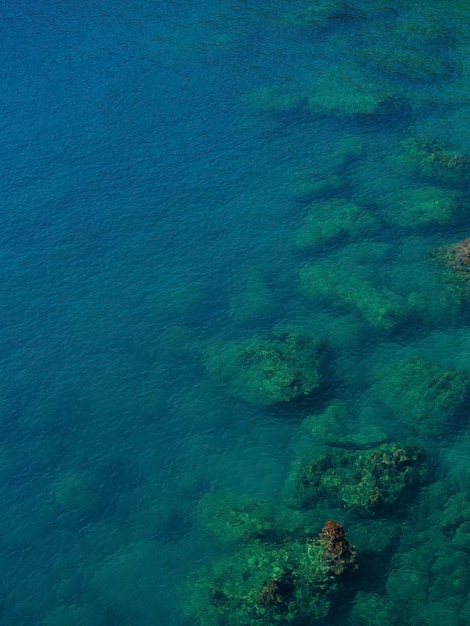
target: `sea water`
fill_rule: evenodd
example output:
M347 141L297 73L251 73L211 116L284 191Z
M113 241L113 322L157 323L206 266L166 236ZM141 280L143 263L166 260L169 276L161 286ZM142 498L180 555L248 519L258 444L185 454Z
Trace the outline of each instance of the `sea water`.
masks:
M451 421L420 427L408 416L396 415L376 388L399 364L418 357L448 372L470 375L468 300L446 283L430 251L470 236L466 159L470 152L470 9L460 0L426 2L265 0L189 0L185 3L116 0L24 3L6 0L1 7L1 246L2 250L0 448L1 625L161 626L215 623L191 607L182 590L205 565L211 570L227 552L236 559L240 549L211 535L221 510L203 521L200 506L207 494L231 493L287 511L286 484L298 457L323 444L356 453L387 441L408 441L424 449L429 475L392 506L364 515L320 496L312 511L292 511L309 519L311 530L297 523L298 534L317 536L327 518L343 523L358 554L358 569L341 582L324 624L470 624L467 571L470 506L467 496L470 432L464 403ZM318 336L326 355L320 386L292 401L252 402L208 363L243 343L294 331ZM340 424L317 433L324 411L338 400L347 408ZM420 403L419 383L405 378L394 399L412 389ZM267 623L230 616L219 624ZM306 270L314 274L307 288L301 282Z

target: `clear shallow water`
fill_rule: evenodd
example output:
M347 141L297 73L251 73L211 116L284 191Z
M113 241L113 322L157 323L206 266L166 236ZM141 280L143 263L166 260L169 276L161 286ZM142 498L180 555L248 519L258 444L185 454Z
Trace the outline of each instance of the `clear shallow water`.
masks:
M400 161L404 140L425 136L446 142L461 153L470 154L467 95L470 24L465 3L388 3L370 0L321 15L305 15L305 2L190 2L180 9L172 3L94 4L44 2L35 7L7 1L1 9L3 88L1 154L2 348L1 453L1 624L185 624L178 590L188 574L219 557L223 550L201 526L197 503L206 492L229 489L284 506L284 485L293 460L307 446L300 423L339 397L350 404L343 431L352 436L379 428L391 440L416 439L425 448L432 467L430 484L380 516L394 540L372 550L365 537L377 534L377 518L364 520L321 501L315 521L318 533L327 516L344 523L361 556L358 573L339 596L327 623L388 624L391 614L364 609L356 594L377 593L403 624L469 623L469 608L459 568L468 548L453 536L468 513L449 523L440 516L452 497L468 490L468 427L464 414L431 437L409 433L408 426L381 409L371 385L387 365L414 356L470 374L468 314L464 307L440 302L445 285L428 255L430 249L468 236L467 181L439 179L439 172L417 172ZM228 385L209 376L203 364L207 350L216 341L239 340L291 326L316 332L328 345L329 363L320 391L300 401L270 407L253 405L231 395ZM407 300L415 293L425 302L392 328L377 326L343 296L307 298L298 278L305 265L327 263L330 272L339 268ZM301 251L295 243L312 204L340 197L364 205L379 223L356 239L343 234ZM428 185L458 194L459 210L448 220L422 222L397 209L413 191ZM448 555L445 563L425 559L425 554ZM312 189L310 180L337 178Z

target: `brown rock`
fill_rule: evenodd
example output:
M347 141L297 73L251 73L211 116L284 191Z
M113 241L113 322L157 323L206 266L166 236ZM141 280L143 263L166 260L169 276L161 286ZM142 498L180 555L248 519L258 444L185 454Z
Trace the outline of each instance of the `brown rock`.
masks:
M325 524L321 532L319 541L323 546L325 550L325 557L333 574L338 575L348 570L357 568L356 561L356 552L355 547L350 544L347 540L344 528L338 523L332 520L328 520Z

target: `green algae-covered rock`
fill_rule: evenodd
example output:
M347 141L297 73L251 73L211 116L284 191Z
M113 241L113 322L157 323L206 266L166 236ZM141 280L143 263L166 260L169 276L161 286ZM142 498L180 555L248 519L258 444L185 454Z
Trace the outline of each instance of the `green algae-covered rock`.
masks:
M389 598L375 593L360 591L355 598L351 613L351 621L354 626L398 626L399 622L397 613L393 604Z
M352 449L368 448L379 445L387 441L388 437L384 429L370 420L377 419L366 412L366 422L362 413L354 414L346 402L334 398L322 412L306 416L300 425L300 436L307 440L310 446L326 444L333 447L342 447Z
M458 302L467 302L470 297L470 237L460 242L453 244L442 246L431 251L431 255L442 267L444 280L455 295Z
M336 306L339 305L348 309L358 311L371 326L378 329L390 329L402 320L406 312L406 304L403 299L386 288L374 286L371 282L356 275L346 268L339 267L330 261L307 265L300 270L300 285L302 293L309 299L328 302Z
M344 186L344 182L340 175L320 168L310 167L306 167L290 173L286 178L283 187L293 199L303 201L318 196L323 196L337 192Z
M445 505L440 522L440 526L447 532L445 533L453 532L463 524L470 522L470 497L468 492L459 492L449 497ZM470 543L468 547L470 548Z
M372 393L381 400L397 419L407 424L417 431L426 434L437 432L463 408L470 392L470 378L465 372L447 369L418 356L386 367L379 374L379 380L371 389Z
M319 145L309 164L285 170L281 180L282 190L294 199L303 202L312 200L316 197L323 199L327 196L334 195L339 198L347 185L347 177L344 172L349 171L352 163L356 162L364 156L364 142L362 136L358 135L337 140L332 140L327 147Z
M305 417L300 426L300 433L307 436L314 442L319 443L324 443L333 445L337 440L342 438L349 422L350 414L347 404L343 401L335 398L322 412Z
M467 492L452 493L452 483L443 480L422 491L413 516L413 521L406 527L402 529L402 536L392 561L386 584L386 591L400 617L400 624L406 623L418 626L425 624L464 626L468 623L466 610L470 589L470 579L468 575L468 557L470 549L469 543L465 541L466 527L470 518L469 497Z
M429 580L428 576L417 568L413 569L403 568L391 572L387 580L386 586L387 592L393 602L398 605L405 603L421 604L426 601L427 593L429 586Z
M198 507L198 517L207 532L223 543L229 543L242 541L246 542L255 539L272 539L277 532L278 524L277 517L269 504L261 502L245 496L226 491L207 493L200 499Z
M358 65L348 62L344 62L332 66L315 76L308 91L307 105L312 112L344 117L359 115L363 116L376 115L387 111L397 106L397 102L389 86L380 81L372 80Z
M340 525L330 520L326 524L319 538L294 539L276 543L268 543L256 540L248 544L239 551L204 568L189 580L184 589L181 602L183 613L197 624L205 626L246 626L258 624L269 626L273 624L310 624L322 620L328 613L333 595L338 591L338 580L342 574L355 569L356 550L346 541L344 531Z
M401 153L396 157L396 164L403 169L442 184L462 184L469 181L470 176L470 156L459 151L455 147L447 145L439 140L425 137L414 137L403 142Z
M366 237L377 232L379 225L377 218L368 210L344 199L334 199L327 201L315 203L310 207L302 228L296 238L296 248L300 250L310 249L326 244L339 238L345 238L356 239Z
M288 480L288 492L292 505L299 507L312 507L325 502L337 507L344 507L371 514L394 505L407 490L422 483L427 474L423 451L415 446L392 443L385 443L367 450L329 449L309 459L306 454L300 461L296 461Z
M100 504L99 493L93 483L91 476L85 473L71 472L63 475L53 489L52 498L50 509L51 514L55 516L59 515L79 521L89 517L95 513L99 508Z
M159 614L162 603L162 598L158 591L163 571L162 567L163 559L161 546L153 540L129 545L121 551L116 552L98 566L88 583L87 596L100 614L114 616L114 624L138 624L144 626L152 626L155 622L155 616Z
M389 220L409 229L417 229L434 225L445 225L453 222L462 210L463 206L454 190L441 188L431 185L421 185L417 187L398 185L396 190L390 193L383 199L386 209L386 214Z
M231 395L254 404L265 406L288 401L310 394L319 387L321 359L320 352L320 342L316 336L290 330L284 331L280 330L270 335L259 335L251 339L217 344L209 347L205 364L210 375L217 381L224 384Z

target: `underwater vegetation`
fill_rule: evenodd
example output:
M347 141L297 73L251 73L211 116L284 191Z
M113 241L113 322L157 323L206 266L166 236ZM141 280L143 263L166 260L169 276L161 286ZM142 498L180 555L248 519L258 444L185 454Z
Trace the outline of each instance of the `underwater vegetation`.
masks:
M394 191L385 195L383 201L386 206L386 218L410 231L437 225L444 226L453 222L464 213L464 208L456 191L451 189L444 189L433 185L405 186L396 182L396 187Z
M306 163L299 167L288 167L282 171L281 180L281 191L294 201L302 204L322 201L329 197L342 199L342 193L348 180L348 170L364 156L364 146L362 137L359 135L350 137L342 138L329 145L327 150L318 150L312 157L310 163Z
M453 146L434 138L424 137L411 137L403 142L401 151L396 158L397 165L410 175L417 175L426 180L433 181L441 184L461 186L468 182L470 174L470 156L460 151Z
M399 109L402 105L391 87L383 82L366 75L362 68L352 62L342 62L319 73L312 79L312 84L308 86L305 93L308 110L313 113L340 117L359 116L379 116Z
M384 367L382 371L377 373L377 381L372 385L371 394L379 400L388 411L393 414L394 418L404 424L415 433L425 437L441 432L446 428L450 428L452 424L465 408L470 392L470 378L466 372L448 369L421 357L418 356Z
M453 244L442 246L431 251L431 255L442 265L444 275L444 279L453 289L461 301L467 301L470 296L470 240L468 238L460 242Z
M216 539L224 543L246 541L254 539L267 540L274 538L280 527L279 514L271 502L261 502L247 496L227 491L225 492L209 492L200 499L198 505L198 518L207 533Z
M303 294L310 300L326 303L336 307L340 306L348 310L358 312L373 328L385 330L391 328L402 321L403 317L407 314L406 303L401 297L385 287L378 287L368 280L355 275L345 268L340 267L333 261L327 260L307 265L300 270L300 288Z
M393 559L385 586L386 592L382 597L383 604L388 607L397 619L406 614L408 623L416 625L424 623L435 625L442 623L463 626L468 622L470 607L469 599L470 583L467 573L469 538L470 503L467 492L455 491L443 482L437 482L421 494L414 521L409 532L402 537L399 549Z
M347 572L353 572L357 568L355 548L348 542L343 526L332 520L328 520L319 535L295 539L289 538L276 542L253 540L236 552L213 563L192 576L185 587L182 601L184 613L198 624L210 625L289 624L299 625L320 621L327 615L335 594L340 592L341 579Z
M427 470L424 451L413 445L393 443L384 443L377 447L365 450L343 449L330 448L322 453L317 453L311 458L306 458L296 461L288 479L288 491L291 495L292 506L303 508L314 506L319 502L330 503L333 507L350 509L371 515L381 512L394 505L407 489L412 489L425 482Z
M216 382L223 384L231 395L251 403L264 406L285 402L311 394L319 387L321 378L321 341L315 336L289 329L290 330L277 330L268 336L261 335L245 340L214 344L208 347L205 362L206 369Z
M297 236L295 242L296 249L301 250L315 249L319 246L327 244L337 239L360 239L377 233L380 226L379 220L368 210L344 199L333 199L329 201L318 202L309 207L304 223Z
M311 115L332 116L340 118L359 117L376 117L399 111L404 107L405 103L397 97L392 86L370 76L357 64L350 62L337 62L330 67L322 69L308 77L300 84L281 83L268 85L255 89L248 97L248 102L255 110L266 113L283 112L301 110Z

